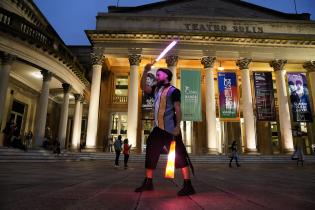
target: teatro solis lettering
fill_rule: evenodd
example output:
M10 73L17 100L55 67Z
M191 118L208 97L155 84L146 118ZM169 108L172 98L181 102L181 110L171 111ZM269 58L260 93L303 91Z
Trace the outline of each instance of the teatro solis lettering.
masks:
M194 23L190 24L184 24L186 30L191 31L198 31L203 32L201 31L220 32L228 32L226 31L245 33L263 33L263 27L253 26L248 26L234 25L229 29L226 25L210 24L203 24Z

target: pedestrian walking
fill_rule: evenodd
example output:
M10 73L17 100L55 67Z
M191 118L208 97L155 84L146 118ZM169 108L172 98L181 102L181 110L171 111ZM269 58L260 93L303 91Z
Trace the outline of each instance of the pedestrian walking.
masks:
M128 139L124 139L123 151L124 157L124 169L127 169L128 167L128 161L130 153L130 149L132 145L130 144L129 146L128 141Z
M30 149L32 146L32 141L33 135L32 131L30 131L26 134L25 139L25 144L26 150Z
M291 159L294 160L298 161L296 163L298 167L299 163L300 161L303 167L304 165L304 155L303 151L301 147L296 145L295 148L294 152Z
M115 139L114 147L116 155L115 162L115 167L119 167L119 159L122 148L122 137L120 134L116 140Z
M238 161L238 158L237 145L236 141L233 141L231 147L230 145L231 153L230 158L229 167L232 167L232 163L233 159L235 159L237 167L240 167L240 165Z

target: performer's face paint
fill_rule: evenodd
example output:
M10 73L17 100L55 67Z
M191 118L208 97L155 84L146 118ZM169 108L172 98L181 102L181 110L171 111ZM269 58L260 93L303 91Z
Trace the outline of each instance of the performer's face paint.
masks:
M161 86L170 82L168 80L168 75L162 71L158 71L156 74L157 84L159 86Z

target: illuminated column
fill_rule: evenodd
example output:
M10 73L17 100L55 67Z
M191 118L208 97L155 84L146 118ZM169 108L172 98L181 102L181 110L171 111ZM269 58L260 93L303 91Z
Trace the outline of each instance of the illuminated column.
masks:
M252 59L244 58L236 61L236 65L240 68L241 72L242 86L242 103L245 132L245 137L246 145L245 152L248 153L257 153L256 142L255 120L255 119L253 111L253 105L251 88L250 77L250 71L248 67Z
M91 91L89 108L88 121L87 130L86 143L86 147L89 148L96 148L96 142L98 125L99 105L100 90L101 80L101 75L103 60L103 50L100 48L94 48L92 54L91 52L92 68L92 76Z
M1 55L1 59L0 80L0 128L1 130L1 126L3 115L5 103L6 95L8 88L10 71L13 63L16 57L6 53L4 53Z
M211 154L218 154L218 146L216 134L216 113L215 94L214 79L213 66L216 58L214 57L210 57L206 56L201 59L201 63L202 63L205 69L206 77L206 111L207 133L207 140L208 152Z
M177 71L176 67L178 62L178 56L174 55L171 55L166 57L166 61L168 69L173 73L173 77L171 83L172 85L176 87L177 75Z
M70 84L64 83L62 85L64 93L63 98L63 103L61 108L61 112L59 121L58 138L58 139L60 143L60 147L61 149L65 149L65 145L67 126L68 118L69 100L69 91L71 87Z
M84 98L82 95L80 102L79 118L78 129L77 127L78 131L78 146L80 145L81 141L81 131L82 123L82 119L84 104Z
M270 66L274 69L276 77L277 99L278 99L279 109L280 130L281 134L282 147L285 153L291 153L293 150L293 142L291 126L291 122L289 108L287 92L286 85L285 76L286 72L284 69L284 67L287 62L287 60L274 60L270 62Z
M314 61L309 61L304 63L303 67L309 72L309 76L310 82L308 82L308 86L311 90L312 99L313 105L313 109L315 113L315 61L313 60Z
M73 122L72 135L71 148L75 150L76 149L78 149L78 146L80 142L80 135L79 126L80 120L79 122L80 117L81 105L81 101L82 95L78 94L74 94L75 100L75 110Z
M42 88L39 100L37 111L36 122L34 135L35 139L35 144L36 146L40 146L42 145L45 134L45 130L47 114L48 101L49 97L49 85L52 77L52 73L46 70L42 70L41 72L43 76L43 79Z
M129 54L130 72L130 77L128 87L128 106L127 127L127 137L129 141L132 145L132 147L136 147L137 140L137 136L138 114L138 75L139 65L141 61L141 55L137 54L131 54L130 56Z

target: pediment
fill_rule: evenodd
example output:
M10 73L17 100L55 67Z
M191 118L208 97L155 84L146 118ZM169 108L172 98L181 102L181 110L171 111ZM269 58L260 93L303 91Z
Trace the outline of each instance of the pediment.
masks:
M309 19L308 13L299 15L294 14L290 14L284 13L249 3L238 0L179 0L170 0L166 1L149 4L136 7L109 7L109 13L131 13L151 15L170 16L193 16L216 17L245 18L264 19L305 19Z

